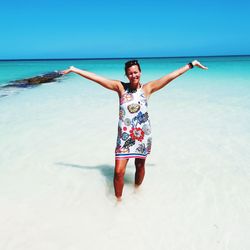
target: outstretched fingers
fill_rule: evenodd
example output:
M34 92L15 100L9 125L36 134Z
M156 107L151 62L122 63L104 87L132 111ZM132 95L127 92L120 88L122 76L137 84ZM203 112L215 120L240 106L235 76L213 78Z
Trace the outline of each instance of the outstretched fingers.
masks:
M206 70L209 68L205 66L200 63L199 61L195 60L192 62L193 65Z
M74 72L75 67L74 66L70 66L68 69L60 71L61 72L59 73L64 75L69 73Z

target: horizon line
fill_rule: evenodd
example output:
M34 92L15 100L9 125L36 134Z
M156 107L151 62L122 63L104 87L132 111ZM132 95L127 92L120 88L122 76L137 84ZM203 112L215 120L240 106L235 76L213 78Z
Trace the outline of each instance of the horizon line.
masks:
M196 56L157 56L133 57L95 57L77 58L31 58L13 59L0 59L0 61L51 61L56 60L54 61L67 60L112 60L131 59L135 59L133 58L140 59L155 59L174 58L181 58L200 57L198 58L207 57L231 57L246 56L250 56L250 55L246 54L236 54L234 55L218 55Z

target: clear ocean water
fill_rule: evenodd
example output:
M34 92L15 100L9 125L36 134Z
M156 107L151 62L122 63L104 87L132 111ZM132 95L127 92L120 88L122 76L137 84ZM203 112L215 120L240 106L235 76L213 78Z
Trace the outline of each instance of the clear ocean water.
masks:
M134 161L130 161L126 173L123 203L117 205L114 198L112 180L118 117L118 95L74 74L63 76L59 81L25 89L9 88L0 88L0 214L1 248L6 249L112 249L118 245L123 249L245 249L249 249L248 230L250 224L249 207L250 177L249 173L250 153L250 56L235 56L229 57L173 58L139 59L142 69L142 82L146 82L160 77L184 65L194 59L198 59L210 69L206 71L196 68L189 71L149 98L149 110L153 131L153 141L152 152L147 161L146 177L140 191L136 194L133 188ZM52 71L65 69L71 65L88 70L109 78L126 81L123 68L125 59L109 59L111 60L0 61L0 86L4 86L10 81L34 76ZM140 233L140 238L130 232L135 230Z

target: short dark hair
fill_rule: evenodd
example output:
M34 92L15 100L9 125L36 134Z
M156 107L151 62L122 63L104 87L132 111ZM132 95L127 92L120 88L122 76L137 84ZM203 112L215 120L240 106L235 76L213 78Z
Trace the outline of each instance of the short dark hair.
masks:
M125 73L127 76L127 69L131 67L132 66L137 65L140 72L141 72L140 64L139 64L138 60L129 60L131 61L127 61L125 64Z

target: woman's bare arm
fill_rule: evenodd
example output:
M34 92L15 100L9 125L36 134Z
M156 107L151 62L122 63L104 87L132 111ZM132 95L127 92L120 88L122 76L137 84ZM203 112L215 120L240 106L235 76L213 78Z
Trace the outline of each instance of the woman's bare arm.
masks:
M146 95L149 96L153 93L159 90L164 87L173 80L180 76L181 75L186 72L191 68L189 64L186 65L164 76L157 80L151 81L146 84L145 84L143 88ZM196 60L195 59L192 63L193 65L203 69L209 69L206 67Z
M95 74L91 72L79 69L75 67L71 66L70 68L61 72L62 74L75 73L85 78L95 82L99 84L104 87L117 92L119 93L122 89L122 85L120 81L108 79L101 76Z

